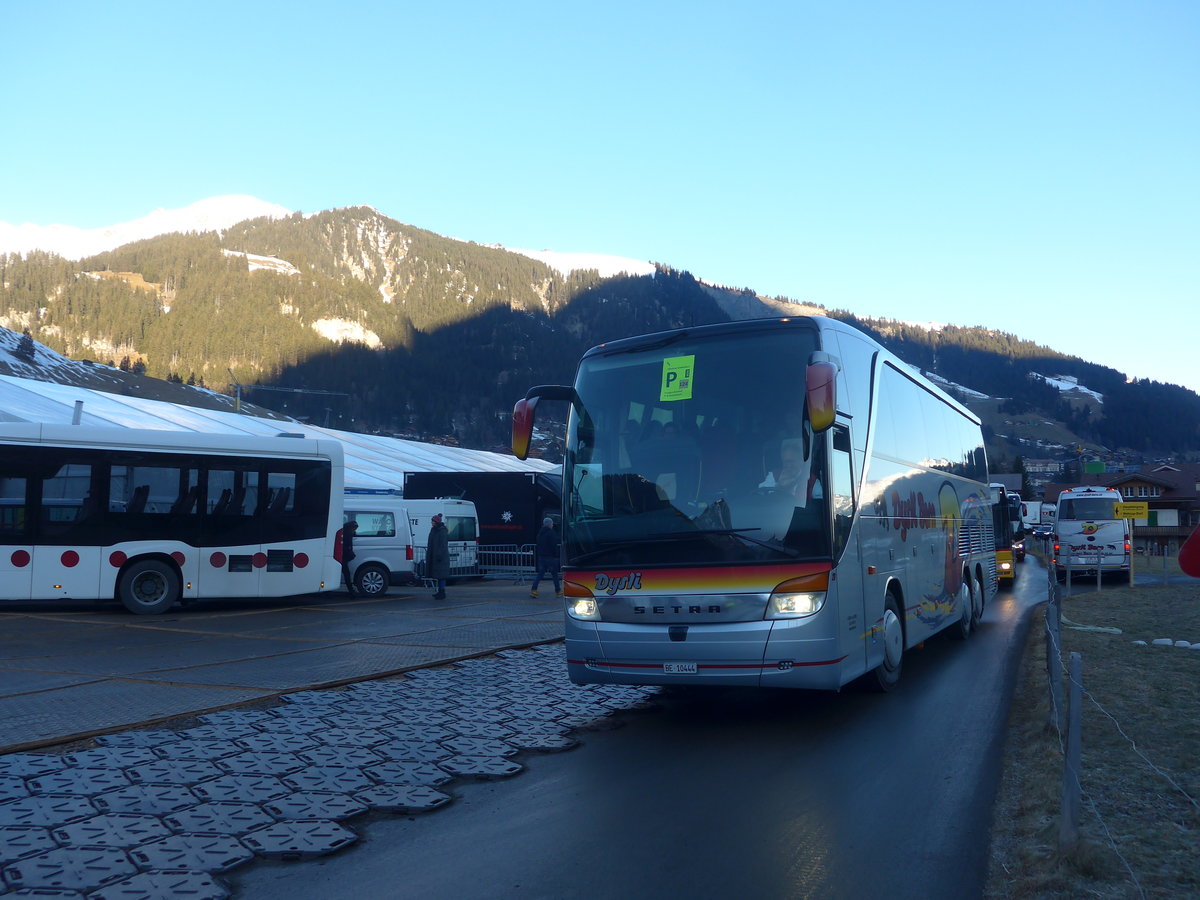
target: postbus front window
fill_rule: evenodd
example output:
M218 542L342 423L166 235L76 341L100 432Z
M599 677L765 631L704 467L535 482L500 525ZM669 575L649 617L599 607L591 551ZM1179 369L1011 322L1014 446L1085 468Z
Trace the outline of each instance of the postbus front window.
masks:
M1072 520L1116 519L1115 502L1111 499L1103 498L1064 499L1062 511L1059 515L1059 519Z
M573 490L563 535L567 560L576 565L685 564L775 561L829 557L830 549L829 479L826 466L828 434L814 435L804 416L804 370L817 341L813 330L800 328L690 341L585 358L576 386L580 401L571 413L565 473Z

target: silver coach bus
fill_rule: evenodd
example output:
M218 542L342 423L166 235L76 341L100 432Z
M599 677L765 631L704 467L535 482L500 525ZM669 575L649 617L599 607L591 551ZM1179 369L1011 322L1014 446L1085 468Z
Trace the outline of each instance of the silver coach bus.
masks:
M576 683L744 685L836 689L861 676L885 691L899 680L904 652L946 628L966 639L997 587L987 470L979 419L867 336L831 318L799 317L704 326L623 339L592 348L581 358L574 386L534 386L514 408L513 449L525 458L539 400L565 400L570 404L564 470L563 560L569 676Z

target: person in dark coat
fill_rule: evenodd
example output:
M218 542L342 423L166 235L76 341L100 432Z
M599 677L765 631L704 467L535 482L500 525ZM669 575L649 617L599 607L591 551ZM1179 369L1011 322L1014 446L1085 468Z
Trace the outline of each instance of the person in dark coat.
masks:
M562 593L559 570L560 558L560 540L551 517L546 517L536 539L536 572L530 593L531 598L538 598L537 588L543 577L551 577L554 584L556 596L562 597Z
M426 575L437 582L437 589L434 595L434 599L442 600L446 598L445 588L447 579L450 573L450 559L448 543L448 530L443 520L443 515L439 513L432 517L432 524L427 541L426 564Z
M356 520L350 520L343 525L341 548L341 564L342 574L349 594L354 597L357 593L353 581L350 563L355 557L353 546L353 539L358 527Z

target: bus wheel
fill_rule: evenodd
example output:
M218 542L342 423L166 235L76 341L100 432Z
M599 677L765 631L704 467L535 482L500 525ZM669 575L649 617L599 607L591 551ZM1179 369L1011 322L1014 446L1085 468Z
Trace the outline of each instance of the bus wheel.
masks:
M141 615L159 614L170 608L180 597L180 583L178 575L172 566L159 560L147 559L133 563L121 574L117 589L117 597L129 612Z
M974 594L969 580L964 574L963 582L960 587L958 602L960 607L960 618L957 624L949 629L950 636L963 641L968 639L974 629L977 620L975 610Z
M869 684L876 690L882 692L890 691L898 683L901 673L904 643L903 624L900 617L899 606L893 594L889 593L886 598L880 629L883 637L883 660L873 671L869 678Z
M972 629L977 630L980 624L985 605L984 591L982 582L970 581L969 588L971 593Z
M389 572L382 566L371 564L365 564L357 569L354 576L354 580L357 591L368 597L376 597L386 594L389 583Z

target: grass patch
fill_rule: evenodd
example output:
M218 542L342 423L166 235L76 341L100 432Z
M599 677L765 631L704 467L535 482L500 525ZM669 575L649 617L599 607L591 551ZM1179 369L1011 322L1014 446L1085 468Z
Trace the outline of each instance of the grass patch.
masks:
M1063 601L1063 619L1085 626L1121 629L1119 634L1062 627L1064 668L1072 651L1081 653L1083 661L1081 842L1068 854L1058 849L1058 822L1065 737L1050 725L1043 614L1036 612L1010 717L1003 772L994 815L990 866L985 898L1171 898L1200 896L1200 673L1200 651L1166 646L1135 646L1134 641L1164 638L1200 643L1200 583L1179 586L1134 588L1106 586L1100 593L1077 594Z

